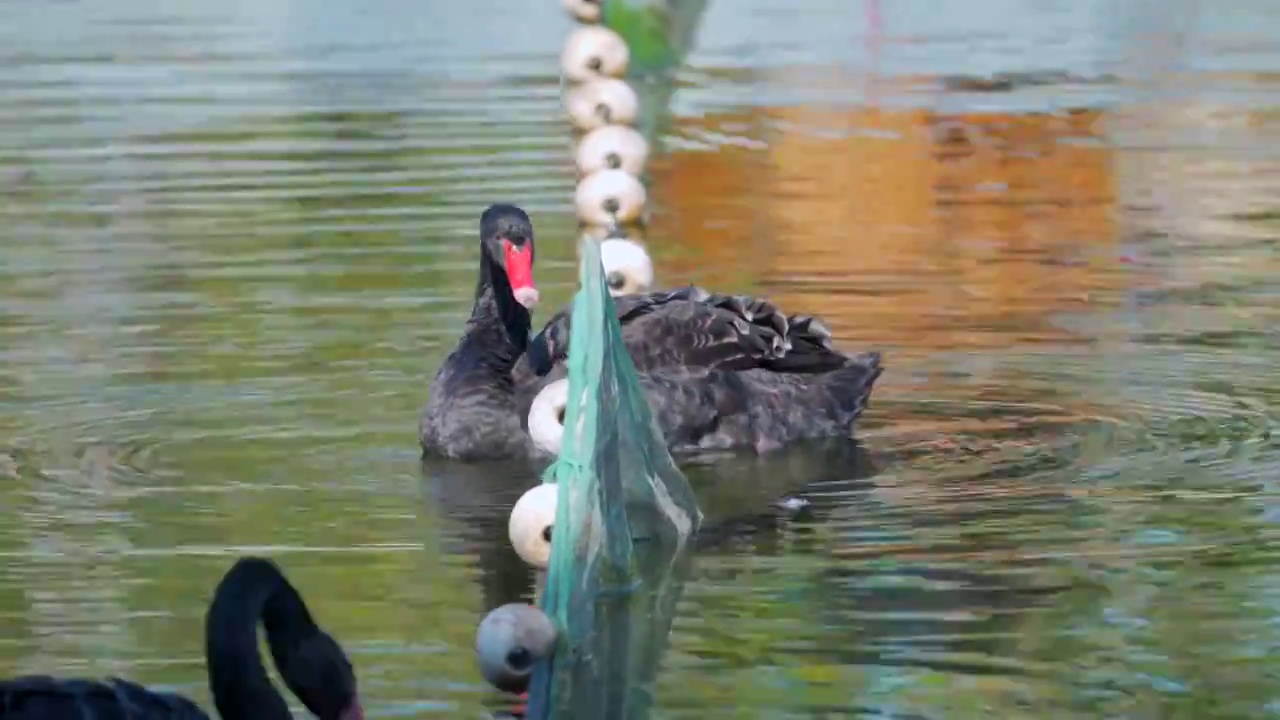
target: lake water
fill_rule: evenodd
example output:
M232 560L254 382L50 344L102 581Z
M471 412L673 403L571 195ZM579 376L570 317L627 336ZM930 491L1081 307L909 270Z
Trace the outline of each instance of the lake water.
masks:
M1280 717L1280 333L1280 9L1259 0L1211 8L1197 3L1012 2L890 3L711 1L665 120L663 150L652 162L650 243L662 285L693 281L724 291L767 293L791 311L823 315L846 348L881 348L889 365L861 425L859 446L688 468L711 524L680 605L658 690L664 718ZM0 673L115 674L207 699L200 632L209 591L236 553L273 555L354 657L368 717L483 717L512 703L484 686L471 658L475 624L492 605L530 595L533 578L506 546L506 512L533 478L524 467L420 467L415 429L429 380L460 332L475 280L477 214L491 201L517 201L535 216L545 308L567 301L576 277L569 130L559 110L558 49L571 26L553 0L455 3L115 2L61 1L0 6L0 580ZM783 494L810 501L798 516L772 508Z

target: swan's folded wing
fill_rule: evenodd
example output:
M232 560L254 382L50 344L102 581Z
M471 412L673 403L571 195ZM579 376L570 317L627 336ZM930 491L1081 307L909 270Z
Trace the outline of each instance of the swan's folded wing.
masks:
M699 287L690 285L670 291L630 294L615 298L615 305L620 324L624 325L640 317L655 312L662 312L670 306L688 303L703 303L713 295Z
M741 371L757 368L785 373L820 374L844 367L851 361L850 356L834 347L829 329L818 319L802 315L787 315L770 301L759 297L708 294L696 300L668 301L626 326L624 333L638 365L649 368L679 366L716 368Z
M830 331L818 320L807 316L787 316L770 301L755 297L712 294L692 285L674 291L627 295L616 298L615 303L627 348L639 372L671 367L710 368L737 371L760 368L789 373L823 373L845 366L850 358L832 347ZM568 356L570 320L568 309L557 313L531 342L523 362L538 375L544 375Z
M760 367L762 363L785 352L783 338L770 330L753 324L736 314L704 303L684 302L666 304L662 310L635 319L623 327L624 340L637 367L641 372L670 367L707 368L738 370Z
M704 368L667 368L654 373L640 375L640 383L651 411L669 447L700 445L709 436L723 429L736 418L746 423L749 415L748 393L733 373Z
M849 357L832 347L830 331L817 319L805 316L787 316L772 302L758 297L705 294L695 299L670 298L659 304L649 304L646 311L624 326L624 336L639 368L646 369L675 366L716 368L736 371L758 368L791 373L820 373L844 367Z
M554 365L561 363L568 357L572 310L571 304L552 316L540 332L531 339L523 360L525 365L539 376L546 375ZM669 291L623 295L614 299L615 310L620 324L625 328L629 323L652 314L671 304L695 303L707 298L710 294L694 285Z

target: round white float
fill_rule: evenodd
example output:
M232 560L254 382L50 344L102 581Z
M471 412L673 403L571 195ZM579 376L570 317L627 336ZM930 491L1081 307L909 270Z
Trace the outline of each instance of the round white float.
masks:
M602 19L603 11L603 0L562 0L563 7L574 17L581 22L590 23L598 22Z
M626 82L615 78L599 78L569 88L565 95L565 109L573 125L580 130L588 132L608 125L630 125L635 123L639 110L639 103L637 95Z
M528 430L531 440L538 449L557 457L561 449L564 432L565 413L567 405L569 384L567 379L561 379L548 384L537 394L532 402L528 417ZM551 503L554 510L554 497Z
M551 538L556 514L557 490L555 485L545 483L534 487L522 495L511 511L508 527L509 538L517 554L529 564L541 569L547 568L551 553ZM533 436L532 426L529 433Z
M638 177L643 171L649 152L648 144L642 135L633 128L622 125L606 125L589 132L578 144L575 155L575 159L579 171L583 176L607 169L619 169Z
M653 285L654 273L651 259L643 246L629 239L611 238L602 242L600 248L601 260L610 294L615 296L649 291Z
M625 74L629 63L629 50L624 39L620 35L609 28L597 25L583 25L576 28L567 38L561 57L561 69L566 78L574 82L583 82L600 76L619 77Z
M477 661L484 678L499 690L519 694L527 689L534 665L538 662L551 657L554 653L557 636L555 624L538 608L521 603L509 603L489 612L477 628L475 645Z
M614 218L620 224L636 220L642 213L647 197L645 188L637 178L621 170L601 170L582 179L575 192L575 208L581 221L590 225L609 225Z

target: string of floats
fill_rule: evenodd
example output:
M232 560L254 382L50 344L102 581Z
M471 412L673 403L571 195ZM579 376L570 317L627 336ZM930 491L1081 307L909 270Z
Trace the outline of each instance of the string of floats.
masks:
M631 52L622 36L601 24L604 0L562 0L563 7L579 22L567 38L559 62L565 85L564 109L575 130L573 153L578 177L573 202L581 226L597 237L619 236L621 228L641 222L648 199L640 178L649 157L649 144L634 127L639 114L639 99L625 79ZM535 664L552 656L559 634L554 622L536 607L522 603L509 603L489 612L476 630L476 656L483 677L499 690L523 694L527 688ZM513 507L508 526L508 537L518 555L533 567L545 572L551 556L551 533L555 518L557 491L553 483L540 483L522 496Z

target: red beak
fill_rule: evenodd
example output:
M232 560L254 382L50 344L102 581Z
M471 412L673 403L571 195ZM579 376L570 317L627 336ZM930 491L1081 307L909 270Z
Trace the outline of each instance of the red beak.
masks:
M507 277L515 298L519 303L527 308L532 308L538 303L539 294L534 285L532 277L533 254L531 245L527 244L518 246L506 239L502 243Z

